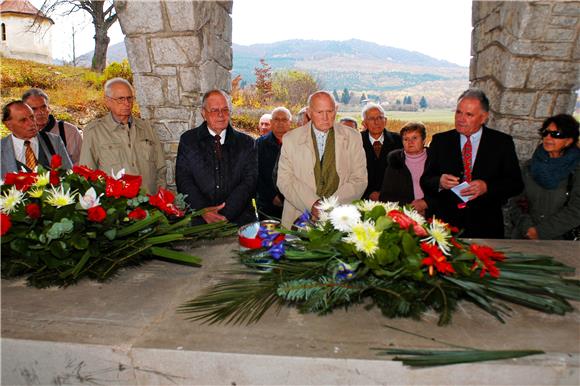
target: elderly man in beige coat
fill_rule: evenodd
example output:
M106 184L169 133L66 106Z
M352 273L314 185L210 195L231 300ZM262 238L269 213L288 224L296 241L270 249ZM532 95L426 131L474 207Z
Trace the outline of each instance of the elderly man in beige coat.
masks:
M367 185L366 159L360 134L350 128L335 122L336 112L336 103L332 95L325 91L317 91L308 98L308 114L312 120L307 124L289 132L285 135L279 162L277 185L285 198L281 225L289 229L295 220L306 210L311 211L313 218L317 219L319 212L317 206L320 200L334 195L342 205L361 197Z

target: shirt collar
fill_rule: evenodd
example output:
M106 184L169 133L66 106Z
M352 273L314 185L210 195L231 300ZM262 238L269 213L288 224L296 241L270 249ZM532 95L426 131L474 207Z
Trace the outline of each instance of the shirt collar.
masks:
M114 122L116 125L116 127L124 127L125 125L117 120L111 112L109 112L110 117L113 123ZM130 129L133 123L133 119L131 115L128 120L128 126Z
M219 133L220 139L220 143L223 145L225 143L227 128L223 130L222 130L220 134ZM208 131L211 137L214 138L218 134L214 131L208 126L207 127Z
M375 143L373 142L379 141L382 145L384 142L384 132L380 134L382 135L377 139L373 138L370 133L369 131L368 134L368 135L371 145Z
M482 127L480 127L479 130L469 136L469 137L471 140L472 141L477 141L481 138L482 132ZM460 136L465 139L468 137L460 133Z

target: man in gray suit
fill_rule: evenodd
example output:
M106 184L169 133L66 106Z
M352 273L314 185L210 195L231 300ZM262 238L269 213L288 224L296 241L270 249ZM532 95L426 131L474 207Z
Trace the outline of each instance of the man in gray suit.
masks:
M62 157L62 168L66 169L70 169L72 165L70 158L62 141L59 136L49 133L39 133L32 109L22 101L13 101L4 106L2 110L2 122L12 133L1 140L0 144L1 148L1 169L0 176L3 180L6 173L24 170L31 171L39 164L47 168L49 168L52 155L57 154Z

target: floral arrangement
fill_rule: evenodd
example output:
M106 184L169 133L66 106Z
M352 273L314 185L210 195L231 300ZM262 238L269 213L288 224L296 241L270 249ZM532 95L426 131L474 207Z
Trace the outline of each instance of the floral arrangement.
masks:
M453 312L461 299L471 301L501 321L509 314L509 307L499 300L515 303L547 313L563 314L573 309L568 300L580 300L580 281L562 278L561 274L573 272L573 268L564 265L547 256L533 256L516 253L505 254L484 245L468 244L458 238L459 230L435 218L427 220L410 207L401 207L394 203L359 201L349 205L339 205L335 198L321 201L319 220L312 222L307 212L296 222L298 229L293 231L260 229L262 248L240 252L240 260L246 268L233 272L236 276L221 283L180 307L180 312L193 314L190 319L210 322L252 323L257 321L273 305L296 305L300 311L325 314L340 306L345 308L364 301L369 307L377 306L386 317L404 317L419 318L426 310L435 310L439 315L439 325L450 323ZM240 272L249 275L240 278Z
M139 264L145 259L155 257L181 263L200 265L201 259L166 245L181 240L189 240L233 234L232 226L222 223L190 226L191 219L199 213L185 213L185 203L179 194L176 198L170 191L160 188L156 195L145 195L141 189L142 176L127 175L122 171L111 177L101 170L93 170L84 166L75 166L68 172L61 169L61 158L56 154L51 160L51 170L45 170L40 166L33 172L7 173L0 189L0 230L2 250L1 274L5 278L26 275L29 284L38 287L57 285L64 286L72 284L85 277L103 281L112 276L121 267Z

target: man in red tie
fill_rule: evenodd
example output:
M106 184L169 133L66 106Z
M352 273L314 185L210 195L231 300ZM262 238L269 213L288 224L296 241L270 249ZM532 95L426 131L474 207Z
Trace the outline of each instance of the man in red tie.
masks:
M472 88L467 90L459 97L455 115L455 129L450 131L434 135L429 150L421 185L426 195L436 196L437 205L433 210L435 216L464 230L462 237L489 238L504 238L502 206L509 198L522 192L523 184L520 169L512 137L499 131L484 126L489 114L489 101L484 92L478 89ZM467 204L451 189L464 182L468 185L457 193L468 198Z
M388 163L388 153L396 149L400 149L403 147L400 135L386 130L386 126L387 120L384 109L378 104L372 103L367 103L362 110L362 123L365 130L361 132L363 147L365 151L367 164L368 184L362 198L378 201L383 179Z
M49 133L39 133L35 120L34 114L32 110L28 105L21 101L13 101L4 106L2 110L2 121L6 127L10 130L11 134L1 139L1 169L0 176L3 180L6 173L24 170L32 171L39 164L48 169L52 155L57 154L62 157L62 167L65 169L70 169L72 164L65 147L59 136Z

